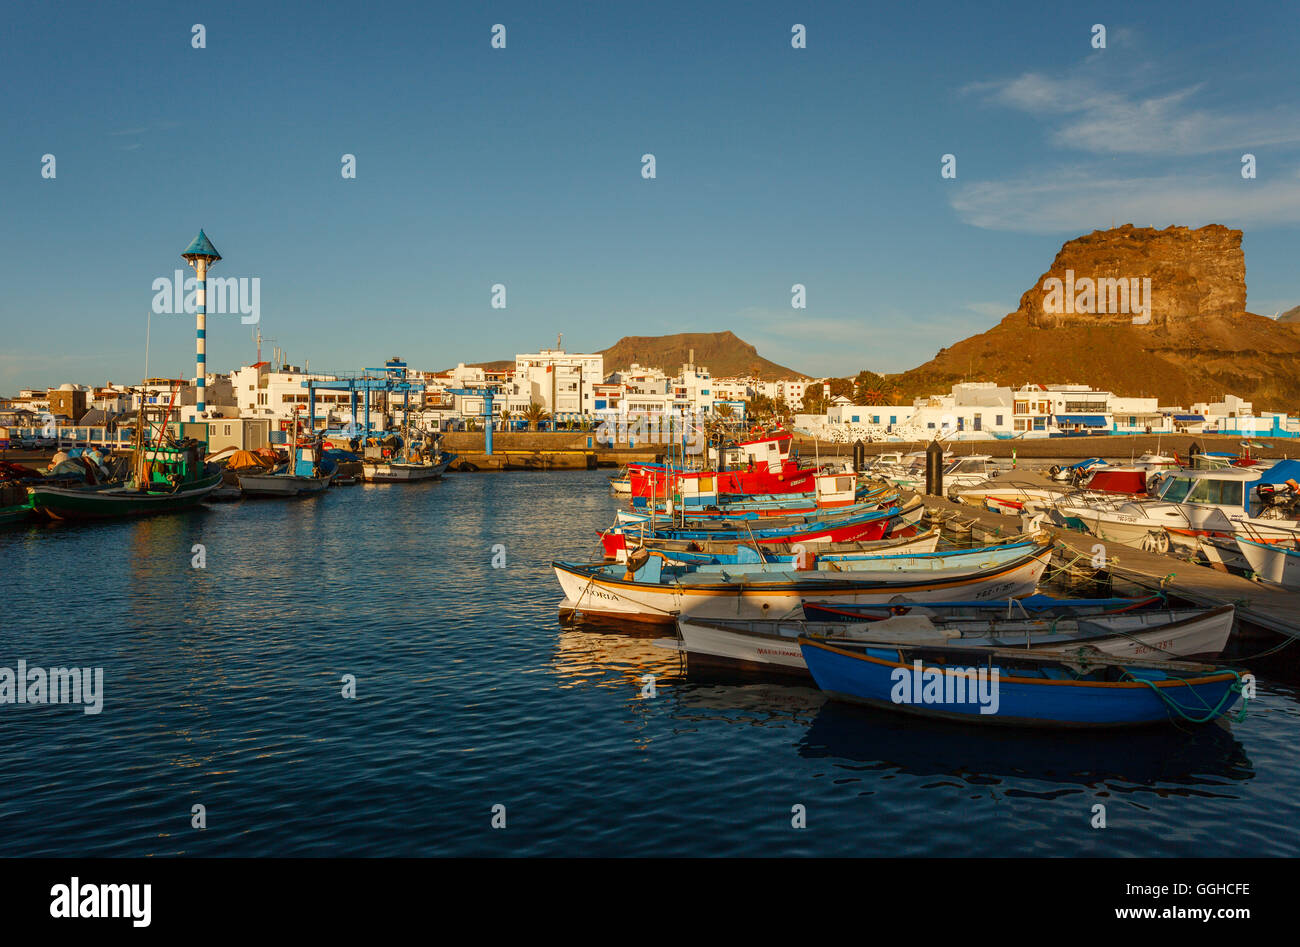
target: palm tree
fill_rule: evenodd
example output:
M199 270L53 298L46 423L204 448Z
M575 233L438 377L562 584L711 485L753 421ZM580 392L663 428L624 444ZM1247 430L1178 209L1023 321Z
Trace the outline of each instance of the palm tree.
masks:
M510 424L512 417L511 412L507 409L502 409L499 417L502 430L510 430L511 425Z
M725 404L715 406L715 412L719 418L730 419L733 415L733 411L732 406Z
M523 417L529 424L530 431L537 431L539 424L550 418L550 413L546 411L543 405L537 402L530 402L529 406L523 413Z

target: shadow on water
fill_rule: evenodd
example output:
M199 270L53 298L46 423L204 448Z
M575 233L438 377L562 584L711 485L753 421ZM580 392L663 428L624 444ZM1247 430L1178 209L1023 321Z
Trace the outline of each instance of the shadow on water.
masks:
M1013 728L978 728L893 714L826 701L797 747L801 757L838 759L861 764L875 764L917 776L959 776L970 782L1000 782L1007 779L1040 781L1060 785L1092 786L1112 782L1187 791L1253 779L1257 771L1227 723L1198 726L1166 726L1114 731L1041 731Z

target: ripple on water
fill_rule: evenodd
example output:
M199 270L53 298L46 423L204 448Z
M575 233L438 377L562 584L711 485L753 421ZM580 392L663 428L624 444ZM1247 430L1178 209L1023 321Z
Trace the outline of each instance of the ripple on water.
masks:
M52 526L0 533L0 560L6 569L2 665L103 665L106 709L94 717L73 708L0 706L6 726L0 753L0 844L15 855L531 855L1295 855L1298 785L1295 738L1300 713L1295 682L1265 678L1257 711L1232 724L1102 735L975 731L832 704L810 686L687 678L679 655L653 646L658 635L589 623L561 626L551 558L587 555L614 511L604 473L462 475L412 488L351 487L298 503L242 503L136 523ZM207 546L207 570L190 569L191 545ZM508 831L489 828L495 804L506 806ZM208 829L189 827L194 804L207 807ZM1097 803L1107 806L1107 830L1089 825ZM347 674L356 677L356 700L340 696ZM496 544L506 547L506 568L491 568ZM805 830L790 825L797 805L807 814Z

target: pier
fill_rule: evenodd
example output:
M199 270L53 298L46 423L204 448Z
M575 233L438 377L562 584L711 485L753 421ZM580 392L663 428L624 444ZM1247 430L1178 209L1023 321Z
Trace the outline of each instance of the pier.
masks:
M1098 537L1044 523L1040 528L1055 538L1054 566L1076 570L1082 567L1100 581L1116 579L1202 607L1235 605L1238 633L1248 638L1279 636L1292 640L1300 638L1300 592L1278 589L1226 571L1119 543L1105 543L1106 566L1099 570L1090 567ZM972 524L972 537L977 542L999 539L1022 532L1019 519L941 497L922 496L929 511L940 515L946 528L953 520Z

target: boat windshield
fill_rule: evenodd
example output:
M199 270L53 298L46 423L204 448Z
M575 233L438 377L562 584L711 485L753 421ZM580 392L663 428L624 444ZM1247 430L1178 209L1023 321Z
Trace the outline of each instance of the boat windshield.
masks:
M1169 502L1183 502L1192 486L1192 479L1184 477L1172 477L1167 479L1160 494L1161 498Z

